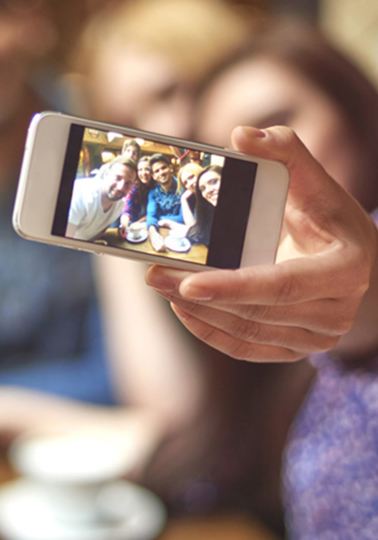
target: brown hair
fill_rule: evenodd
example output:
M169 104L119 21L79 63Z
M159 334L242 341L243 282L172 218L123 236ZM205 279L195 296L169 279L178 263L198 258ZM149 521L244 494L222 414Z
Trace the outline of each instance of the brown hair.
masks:
M235 65L258 56L263 56L293 69L302 75L330 99L341 115L360 156L360 165L361 179L370 193L367 199L371 205L367 210L372 210L378 203L377 175L378 167L378 153L376 148L378 137L378 94L376 89L361 70L328 41L322 33L312 25L295 19L268 19L261 26L239 50L231 54L203 79L197 89L197 98L222 74Z
M94 17L83 33L73 60L73 63L81 73L89 73L101 50L111 44L117 50L122 50L125 46L134 45L142 46L144 50L163 55L172 61L182 79L192 81L204 75L209 66L213 66L231 50L235 50L247 36L248 26L238 12L230 7L222 0L157 0L137 0L139 1L122 3L108 14L100 13L99 17Z
M198 177L203 170L203 167L199 164L195 162L188 162L180 167L178 173L178 179L180 186L185 188L185 187L182 180L182 176L184 172L187 172L195 174L198 180Z

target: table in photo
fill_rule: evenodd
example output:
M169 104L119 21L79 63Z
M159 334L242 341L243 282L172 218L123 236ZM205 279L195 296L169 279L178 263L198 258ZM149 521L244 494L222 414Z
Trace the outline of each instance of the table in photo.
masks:
M133 243L126 240L120 235L119 229L115 227L111 227L106 230L98 240L99 242L104 241L110 246L120 248L124 250L132 251L149 254L156 255L173 259L196 263L200 263L205 264L206 261L208 248L203 244L192 244L190 250L187 252L179 252L167 250L166 252L161 253L154 250L148 238L145 241L137 243ZM162 236L166 237L169 233L169 229L164 227L160 228Z

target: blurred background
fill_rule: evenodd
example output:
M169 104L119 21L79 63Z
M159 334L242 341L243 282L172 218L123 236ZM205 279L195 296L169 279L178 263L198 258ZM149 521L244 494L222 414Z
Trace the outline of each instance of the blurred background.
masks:
M164 446L178 426L190 425L203 408L206 375L201 360L214 354L185 334L171 318L166 307L143 291L142 270L107 261L99 267L86 255L34 244L17 238L11 227L11 213L28 123L34 113L46 108L184 137L196 135L195 116L197 92L210 72L232 55L271 17L296 17L322 30L332 43L351 58L374 83L378 84L378 6L376 0L269 0L241 1L140 0L0 0L0 406L1 482L5 482L17 474L9 466L7 455L9 445L21 435L31 432L97 428L105 433L122 432L136 444L134 461L125 475L159 492L171 514L202 514L197 507L212 509L213 487L203 482L191 483L184 496L174 485L175 468L166 483L156 472L156 467L165 467L186 442L177 443L176 453L164 455ZM284 538L285 528L276 479L260 480L263 493L244 514L242 504L229 506L238 517L215 528L213 518L193 529L193 521L178 531L176 521L165 538ZM294 367L274 368L249 368L259 393L266 379L302 377ZM201 432L195 446L206 446L207 437ZM182 392L174 393L178 380L185 381ZM161 462L150 457L163 447ZM304 389L312 376L304 374ZM221 408L213 417L218 419L225 412ZM291 419L296 402L286 414ZM282 455L277 451L274 468Z

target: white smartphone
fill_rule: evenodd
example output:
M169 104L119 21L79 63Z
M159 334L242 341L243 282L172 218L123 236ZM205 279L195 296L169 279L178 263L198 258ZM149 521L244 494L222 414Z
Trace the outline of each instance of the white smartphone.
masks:
M279 240L289 181L287 169L280 163L261 159L213 146L52 112L43 112L34 116L29 128L13 216L14 228L23 238L101 254L110 254L192 270L211 268L236 268L274 261Z

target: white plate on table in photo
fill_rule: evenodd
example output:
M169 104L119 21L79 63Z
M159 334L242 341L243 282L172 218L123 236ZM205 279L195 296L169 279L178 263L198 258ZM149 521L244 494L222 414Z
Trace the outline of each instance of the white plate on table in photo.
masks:
M140 236L136 238L132 237L127 233L125 238L126 238L127 241L131 243L141 243L148 239L148 234L147 230L146 230L142 232Z
M179 237L168 235L165 239L165 245L169 250L177 252L183 252L181 253L188 252L191 248L191 242L185 237Z
M146 223L141 224L135 223L130 225L126 231L126 233L125 237L128 242L133 243L141 243L145 241L148 237L147 224L146 226ZM135 230L135 228L138 224L139 226L137 230Z
M74 519L70 520L70 515L65 516L61 511L53 506L46 490L43 485L28 479L21 478L3 485L0 489L0 536L5 540L154 540L163 529L166 519L166 511L160 499L150 491L138 485L125 481L116 481L109 484L99 492L97 507L97 518L89 521Z

